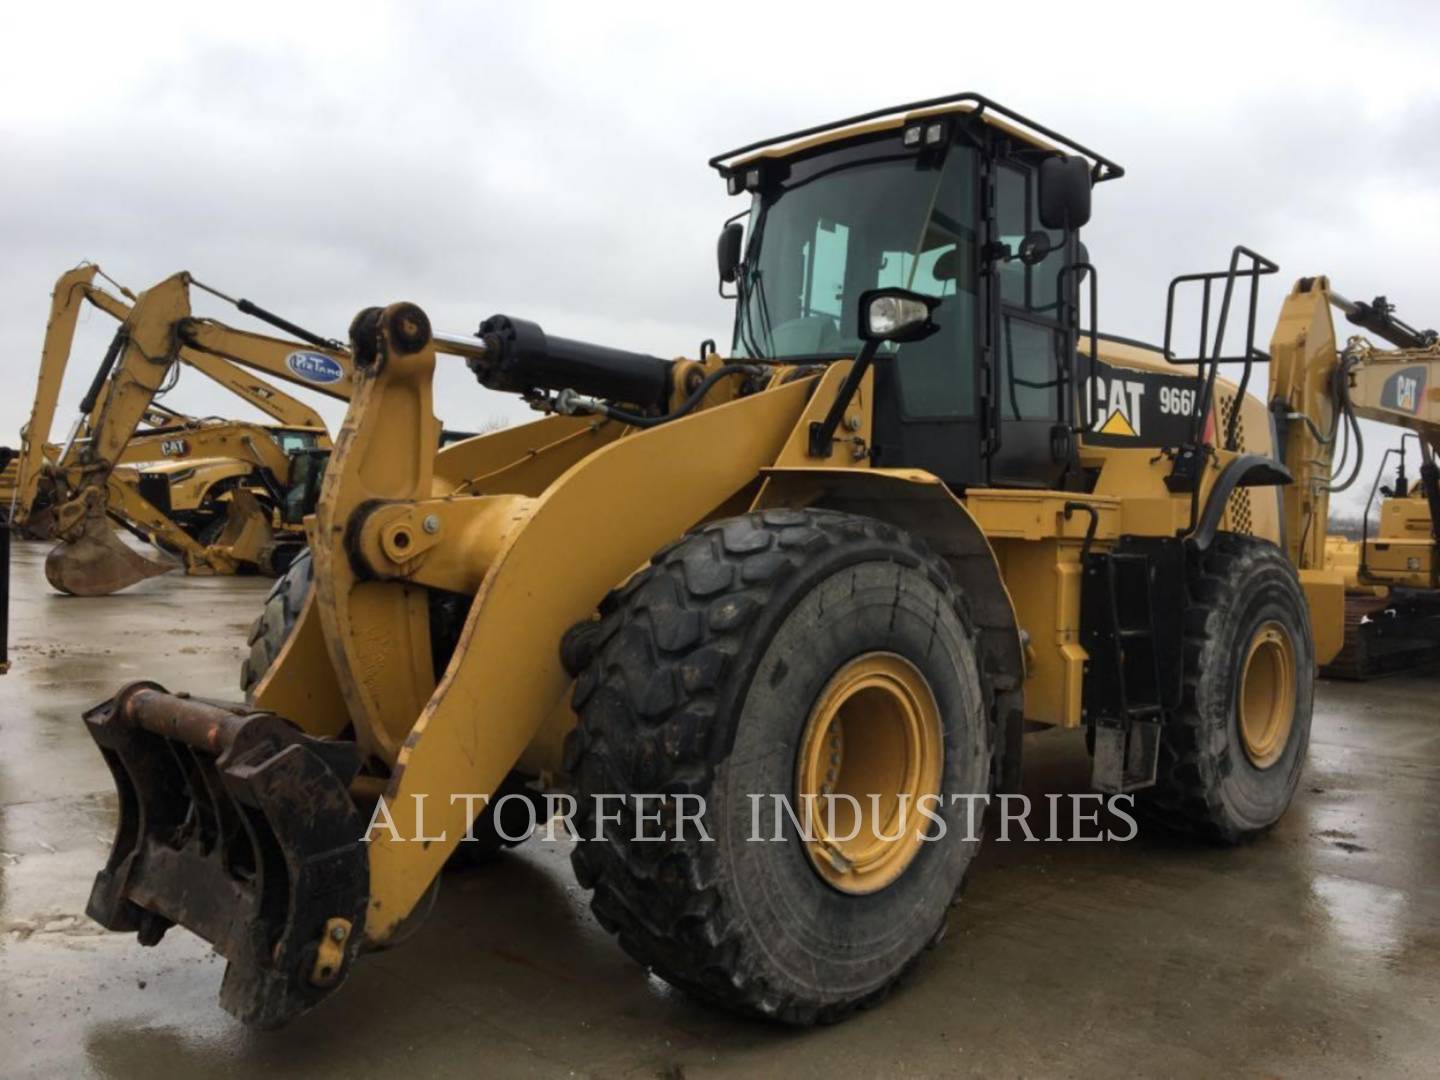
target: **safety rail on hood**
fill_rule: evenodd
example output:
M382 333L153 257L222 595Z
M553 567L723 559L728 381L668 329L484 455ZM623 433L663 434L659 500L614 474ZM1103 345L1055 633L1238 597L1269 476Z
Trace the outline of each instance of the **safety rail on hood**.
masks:
M1241 406L1251 377L1254 360L1269 360L1268 354L1255 348L1259 278L1279 271L1279 265L1241 244L1233 249L1228 268L1222 271L1178 275L1168 287L1163 350L1166 360L1173 364L1196 366L1197 400L1192 429L1192 443L1197 446L1204 441L1218 368L1221 364L1242 363L1244 368L1235 398L1235 405L1227 422L1223 446L1227 450L1235 451L1237 428ZM1198 348L1194 357L1177 357L1172 349L1177 291L1180 286L1197 282L1201 287L1201 307ZM1243 278L1249 283L1249 293L1246 308L1246 331L1243 349L1237 354L1225 355L1223 349L1237 281ZM1210 328L1214 285L1221 280L1224 285L1213 336ZM1241 267L1241 259L1249 259L1249 266Z

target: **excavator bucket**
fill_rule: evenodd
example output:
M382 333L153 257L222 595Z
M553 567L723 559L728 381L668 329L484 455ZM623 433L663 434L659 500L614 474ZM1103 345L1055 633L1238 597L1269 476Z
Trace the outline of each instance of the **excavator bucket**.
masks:
M342 983L361 942L369 890L365 822L348 792L361 764L355 743L313 738L275 714L169 694L156 684L137 681L86 714L85 721L115 778L120 814L112 850L93 887L86 914L108 929L136 933L141 945L154 946L172 925L181 925L207 940L228 961L220 1003L245 1023L274 1028L313 1006Z
M269 516L251 492L242 487L231 492L228 498L229 505L223 529L214 545L224 550L227 555L238 561L259 563L262 551L273 542L273 532Z
M23 524L14 527L15 531L25 539L42 541L55 539L57 534L54 510L50 507L33 510Z
M45 569L47 580L57 590L74 596L93 596L108 595L126 588L144 579L165 574L176 568L176 564L148 559L125 544L102 515L88 515L71 539L63 540L46 556Z

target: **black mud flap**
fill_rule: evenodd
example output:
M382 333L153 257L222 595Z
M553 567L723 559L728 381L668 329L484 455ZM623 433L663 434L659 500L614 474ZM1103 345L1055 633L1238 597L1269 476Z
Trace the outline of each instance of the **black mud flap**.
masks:
M181 925L208 941L228 960L220 995L221 1005L249 1025L276 1027L316 1004L344 981L361 941L369 889L364 820L348 792L360 764L355 744L313 738L277 715L171 695L154 683L131 683L84 718L114 776L119 798L119 821L113 848L93 887L86 914L108 929L136 933L142 945L155 945L171 925Z

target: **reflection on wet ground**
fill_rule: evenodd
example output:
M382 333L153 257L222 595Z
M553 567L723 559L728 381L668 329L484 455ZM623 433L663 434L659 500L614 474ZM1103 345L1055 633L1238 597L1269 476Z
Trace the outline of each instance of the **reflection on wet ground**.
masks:
M1434 1075L1440 1048L1440 673L1359 685L1321 684L1309 767L1293 811L1269 837L1236 851L1207 848L1145 833L1132 843L989 843L943 941L888 1004L836 1027L799 1033L721 1016L677 994L627 960L590 916L562 845L533 842L488 867L447 876L434 915L409 944L364 959L345 988L324 1007L278 1034L244 1030L215 1004L223 964L197 939L175 931L155 950L98 930L82 916L91 880L108 844L114 804L107 772L78 719L82 710L133 677L158 677L173 688L232 698L246 629L269 584L262 579L153 580L106 600L74 600L50 594L40 573L43 546L18 545L12 613L13 670L0 684L0 1075L209 1075L307 1071L315 1075L599 1075L603 1076L1045 1074ZM1077 737L1039 734L1027 742L1028 793L1085 791L1087 760Z

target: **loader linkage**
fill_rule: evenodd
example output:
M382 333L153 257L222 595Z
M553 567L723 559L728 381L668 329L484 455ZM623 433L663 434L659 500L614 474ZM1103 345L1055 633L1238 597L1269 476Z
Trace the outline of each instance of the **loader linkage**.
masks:
M113 848L93 887L86 913L109 930L134 931L143 945L155 945L171 925L180 924L207 940L229 961L221 992L221 1004L243 1021L263 1027L278 1026L317 1003L342 983L361 941L369 887L364 821L348 791L360 765L354 743L312 738L275 714L171 695L154 683L136 682L86 714L85 721L115 777L119 798L119 820Z

